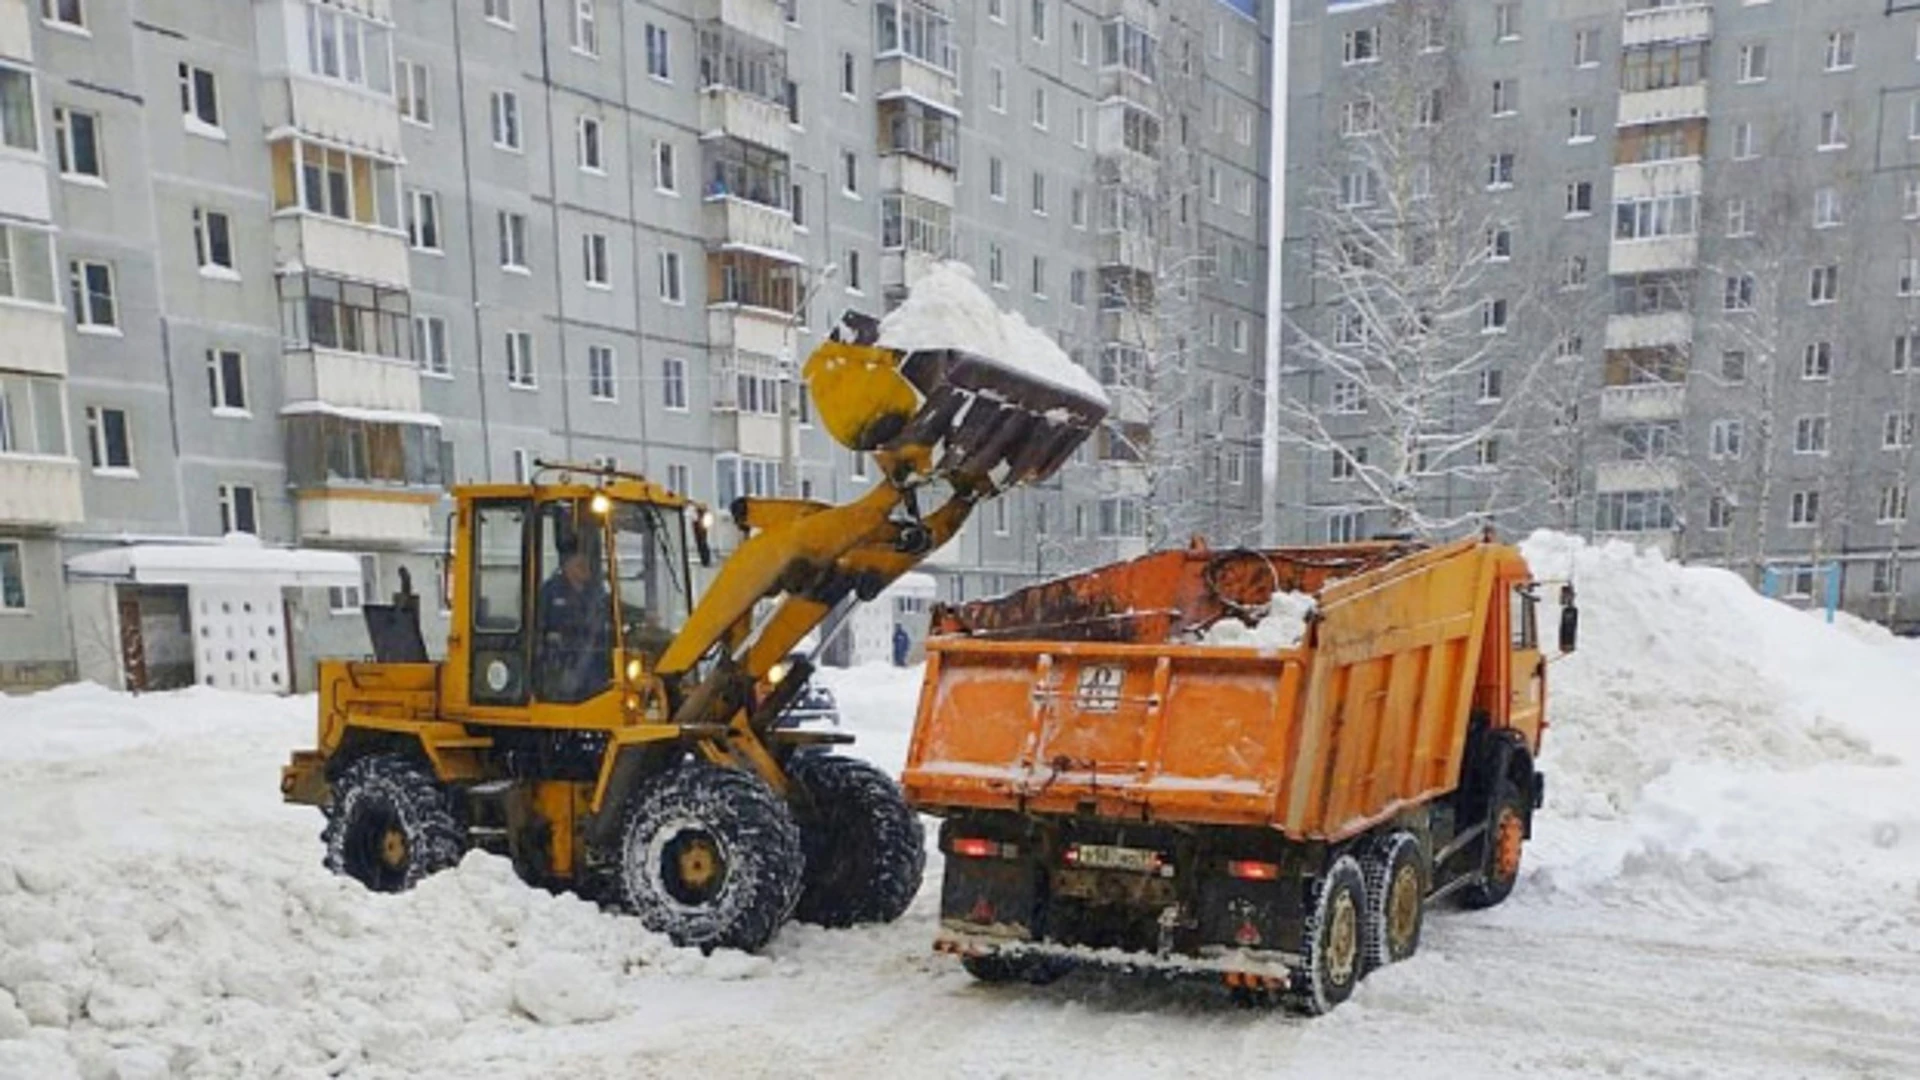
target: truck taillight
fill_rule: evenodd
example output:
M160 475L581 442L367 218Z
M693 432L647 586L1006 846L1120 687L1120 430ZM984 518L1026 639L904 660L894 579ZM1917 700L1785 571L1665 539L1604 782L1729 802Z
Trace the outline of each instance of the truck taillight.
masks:
M974 858L997 858L1012 859L1018 857L1019 850L1017 845L980 838L968 838L962 837L951 840L951 853L958 856Z
M1260 881L1278 880L1280 868L1276 863L1253 860L1232 860L1227 863L1227 871L1230 876L1241 880Z

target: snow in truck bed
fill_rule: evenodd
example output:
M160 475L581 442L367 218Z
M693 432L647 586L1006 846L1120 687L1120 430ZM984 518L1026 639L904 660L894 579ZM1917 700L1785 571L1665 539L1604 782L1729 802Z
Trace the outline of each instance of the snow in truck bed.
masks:
M313 737L313 698L267 699L202 690L134 697L82 686L0 701L0 1078L293 1077L913 1077L1281 1075L1393 1078L1429 1076L1920 1076L1920 766L1920 646L1850 622L1838 628L1761 597L1726 572L1680 568L1655 556L1541 535L1523 548L1540 576L1575 576L1583 606L1581 651L1551 667L1548 798L1512 899L1491 912L1432 911L1417 958L1369 976L1349 1003L1317 1021L1232 1009L1216 987L1179 987L1084 972L1049 988L979 986L930 948L937 916L939 856L916 903L898 924L836 932L790 925L761 957L679 950L627 919L519 884L503 861L479 854L407 895L373 895L320 870L319 813L279 803L278 766ZM920 671L870 667L824 673L864 754L897 771L913 725Z
M941 261L916 280L905 302L881 320L879 343L904 352L919 349L957 349L978 355L1004 368L1023 373L1104 406L1109 403L1105 391L1093 377L1070 358L1049 335L1029 324L1019 313L1003 311L977 287L971 268L959 263Z

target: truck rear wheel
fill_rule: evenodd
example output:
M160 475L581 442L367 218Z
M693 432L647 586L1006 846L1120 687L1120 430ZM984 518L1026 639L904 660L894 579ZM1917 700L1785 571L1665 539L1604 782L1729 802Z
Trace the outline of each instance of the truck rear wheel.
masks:
M901 917L921 886L925 860L924 831L918 817L906 803L899 787L885 772L861 760L822 753L795 753L788 763L788 773L812 798L801 819L801 841L805 859L804 887L793 915L797 920L829 927L891 922Z
M988 983L1024 982L1033 985L1047 985L1057 981L1072 970L1072 962L1058 958L1034 955L1021 955L989 954L976 956L967 956L962 959L963 968L976 980Z
M451 793L419 759L395 752L366 755L346 765L331 783L331 800L322 837L326 847L324 862L329 870L353 878L375 892L399 892L413 887L426 876L457 864L466 849L466 835Z
M1460 895L1462 906L1471 909L1483 909L1497 905L1509 896L1517 882L1526 830L1528 806L1518 787L1510 780L1502 779L1499 785L1490 817L1486 845L1483 849L1482 880L1463 889Z
M1304 927L1307 963L1297 975L1289 1001L1294 1008L1311 1015L1322 1015L1350 997L1363 972L1365 963L1364 924L1367 905L1365 879L1359 862L1349 854L1337 857L1317 882Z
M1426 862L1418 836L1406 831L1394 831L1379 838L1363 860L1366 887L1365 954L1369 969L1404 960L1416 953L1421 933L1428 876Z
M799 830L786 803L753 774L703 763L687 763L652 779L630 801L622 821L614 898L620 907L638 916L648 928L668 935L677 945L754 950L768 943L792 910L801 888L803 865Z

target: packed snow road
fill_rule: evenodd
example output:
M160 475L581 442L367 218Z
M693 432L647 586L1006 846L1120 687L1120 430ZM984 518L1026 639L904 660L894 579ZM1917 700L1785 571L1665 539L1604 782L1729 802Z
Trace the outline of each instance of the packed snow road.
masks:
M520 885L501 861L478 855L406 896L374 896L319 869L318 814L278 803L277 767L311 736L311 698L279 701L195 691L135 699L81 686L0 704L0 1078L153 1077L1115 1076L1232 1073L1349 1076L1920 1076L1920 647L1851 622L1836 628L1754 596L1729 576L1542 537L1527 549L1538 574L1576 573L1584 613L1582 652L1554 668L1548 804L1514 898L1488 913L1436 912L1415 960L1370 976L1353 1001L1318 1021L1235 1009L1216 990L1081 973L1046 989L979 986L929 949L939 865L909 915L893 926L831 932L791 925L762 957L677 950L628 919ZM865 755L897 769L913 711L916 672L828 672Z

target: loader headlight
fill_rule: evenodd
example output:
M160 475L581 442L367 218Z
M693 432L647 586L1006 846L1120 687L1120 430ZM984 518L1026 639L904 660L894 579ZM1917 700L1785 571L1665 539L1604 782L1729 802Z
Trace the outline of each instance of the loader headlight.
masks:
M700 526L702 530L710 531L714 528L715 520L714 515L711 509L703 509L700 515Z
M628 660L625 666L625 676L629 684L634 684L639 682L644 674L644 663L638 658L633 658Z
M781 684L789 673L790 665L784 661L779 661L770 667L767 676L769 683L774 686Z
M591 511L597 516L606 516L610 509L611 502L608 496L603 492L597 492L591 497L590 504Z

